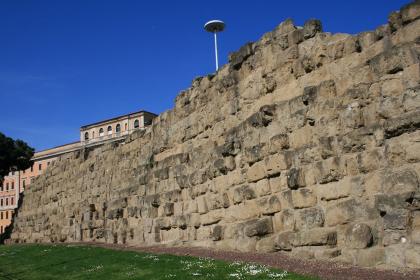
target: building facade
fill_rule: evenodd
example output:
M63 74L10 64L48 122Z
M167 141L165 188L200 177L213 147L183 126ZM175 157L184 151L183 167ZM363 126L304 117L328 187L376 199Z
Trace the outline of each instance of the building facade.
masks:
M153 122L153 118L157 116L152 113L145 111L139 111L133 113L120 116L106 120L86 125L81 127L80 132L80 142L84 145L95 145L103 142L116 140L120 139L136 130L144 129Z
M10 224L11 220L14 210L17 206L20 191L19 182L19 172L11 172L6 176L5 176L2 184L0 187L0 233L3 233L6 227Z
M137 130L143 129L152 124L153 118L158 115L145 111L139 111L133 113L120 116L114 118L83 126L80 129L80 141L75 142L36 152L32 159L33 165L26 170L10 172L4 179L0 189L0 234L3 234L12 221L12 216L18 205L19 196L24 190L28 188L35 178L45 172L45 170L57 160L64 158L72 152L79 150L85 147L101 145L111 141L116 141Z

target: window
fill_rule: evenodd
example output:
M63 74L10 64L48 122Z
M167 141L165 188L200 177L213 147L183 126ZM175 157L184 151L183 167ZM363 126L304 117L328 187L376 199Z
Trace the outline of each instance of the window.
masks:
M139 122L140 121L136 120L134 122L134 128L139 128Z
M12 196L11 201L11 205L14 205L14 198Z
M92 138L95 138L95 132L93 130L92 134Z
M1 199L0 202L0 206L3 206L3 199Z
M12 181L11 184L11 189L14 190L14 181Z
M23 179L22 184L22 185L24 189L26 185L26 181L24 180Z
M84 137L85 140L89 140L89 133L87 132L85 132Z
M109 136L110 135L112 134L112 126L108 126L107 131Z
M0 217L1 221L3 218L3 212L1 212Z
M39 167L39 171L43 170L42 169L42 164L39 164L38 167Z
M23 174L25 174L25 172L27 171L23 170Z
M10 218L8 216L8 211L5 211L5 219L6 219Z
M33 172L33 164L30 169L31 172Z
M116 126L116 133L119 133L121 130L121 126L122 125L118 124Z
M12 171L12 175L13 177L15 172L13 171Z
M10 190L9 189L9 183L7 181L6 186L6 191Z
M102 128L100 128L99 133L100 138L102 136L104 136L104 129Z
M126 122L125 124L125 131L129 130L128 129L128 126L127 128L128 124Z
M7 197L5 200L5 205L8 206L9 204L8 203L9 201Z
M47 166L51 165L50 164L50 162L47 162Z

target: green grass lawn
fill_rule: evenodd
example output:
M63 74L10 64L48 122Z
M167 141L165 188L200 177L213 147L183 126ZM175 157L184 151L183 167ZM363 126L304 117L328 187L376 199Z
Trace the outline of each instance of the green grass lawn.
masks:
M0 279L28 279L32 280L39 279L140 279L150 280L159 279L213 279L217 280L222 279L312 279L259 265L236 262L232 263L204 258L186 257L167 255L158 255L128 251L119 251L96 247L67 245L14 245L10 246L0 246Z

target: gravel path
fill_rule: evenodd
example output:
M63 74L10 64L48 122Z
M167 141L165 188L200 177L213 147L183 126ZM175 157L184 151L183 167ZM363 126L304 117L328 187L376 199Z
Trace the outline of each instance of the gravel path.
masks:
M345 279L370 280L374 279L389 280L393 279L416 280L420 280L420 270L414 270L398 271L367 268L363 268L329 261L311 260L300 259L291 257L283 253L262 253L227 251L214 250L206 248L188 247L166 247L162 246L144 247L129 246L117 244L93 243L72 243L74 244L95 246L120 250L125 250L155 253L159 254L161 253L184 256L208 257L210 258L229 261L237 261L252 262L266 265L303 275L317 276L322 279L340 280Z

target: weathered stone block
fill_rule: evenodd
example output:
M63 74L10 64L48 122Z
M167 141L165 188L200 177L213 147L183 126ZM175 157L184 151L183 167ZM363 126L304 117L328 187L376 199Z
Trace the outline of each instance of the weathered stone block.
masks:
M296 211L296 220L295 224L297 230L302 230L309 229L317 227L322 227L324 224L324 214L323 210L319 207L312 207L314 208L309 208L298 211Z
M352 185L351 181L352 179L348 177L347 177L337 182L334 182L322 185L318 185L316 188L316 192L318 199L327 201L334 200L347 197L350 195Z
M326 220L326 225L331 226L348 223L349 222L355 217L356 213L355 208L359 207L354 199L348 199L350 200L341 201L337 203L334 205L327 207L326 211L326 215L325 222Z
M296 189L307 186L306 185L305 180L305 177L302 170L297 168L292 168L288 171L287 176L287 184L290 189Z
M297 237L297 233L296 233L292 231L287 231L276 235L275 240L275 249L278 250L291 251L294 245L297 241L296 242Z
M217 225L213 227L212 232L212 240L214 241L218 241L222 239L223 237L223 227L219 225Z
M334 248L332 249L326 248L328 249L323 249L315 250L314 255L314 256L316 259L325 260L333 258L335 258L341 255L341 250L339 249Z
M320 184L324 184L340 180L343 177L342 172L340 159L336 157L331 157L321 162L317 162L314 167L316 169L317 175L317 180Z
M346 233L346 244L349 248L362 249L370 246L373 242L373 236L371 230L371 229L368 225L361 223L356 223L356 224L349 226Z
M165 203L164 206L164 213L166 216L170 216L174 214L174 203Z
M401 230L406 229L409 221L409 213L407 210L403 209L396 209L394 210L386 213L383 218L384 226L385 230L389 229L394 230Z
M261 212L261 214L266 215L270 215L280 211L282 210L280 199L278 195L270 195L272 196L268 196L258 199L257 203Z
M240 48L240 50L234 53L231 53L229 56L229 61L232 68L236 70L240 69L240 68L242 64L248 57L252 55L254 51L253 48L253 43L248 43Z
M288 41L290 46L292 45L301 43L304 39L304 34L303 29L298 29L291 31L288 35Z
M270 140L270 152L272 153L276 153L282 151L280 150L288 149L289 147L289 142L288 135L284 133L282 133L272 137Z
M233 200L234 204L236 204L240 203L245 200L249 200L257 197L254 190L248 185L244 185L242 186L236 187L233 191Z
M308 246L331 245L336 245L337 243L337 233L335 229L325 228L316 228L305 231L301 231L297 233L296 241L292 244L295 246Z
M266 167L264 161L260 161L258 162L257 162L251 166L249 168L247 172L247 177L249 182L254 182L264 178L267 176L266 171Z
M317 33L322 32L322 25L320 20L315 19L311 19L311 20L306 21L303 27L303 35L304 39L308 39L314 37Z
M407 24L419 18L420 18L420 2L418 1L412 1L414 2L408 4L401 8L400 12L402 21L403 24Z
M382 192L388 195L396 193L402 194L400 193L414 192L419 190L419 180L417 175L415 171L411 169L403 169L403 170L392 172L387 172L384 177L382 183Z
M250 185L250 186L255 192L258 197L265 196L271 193L271 191L270 184L268 179L263 179L253 184Z
M245 235L249 237L256 236L262 236L273 232L272 220L271 217L265 217L267 218L257 219L244 223L244 231Z
M413 64L418 63L418 59L415 55L410 47L406 45L401 46L396 46L376 56L369 61L369 65L374 72L379 75L390 74L394 74L402 70L406 67Z
M274 214L273 221L274 232L287 231L293 231L295 228L295 219L293 210L287 209L286 209Z
M203 214L207 213L208 212L208 208L207 203L205 197L206 196L201 196L197 197L197 203L198 209L198 213Z
M310 189L304 188L305 189L301 189L292 191L292 196L293 206L296 208L305 208L315 206L317 202L317 200L316 196Z
M272 155L267 158L265 163L268 176L269 175L273 175L278 174L283 170L289 169L291 165L291 158L285 153L278 153L273 155Z

